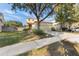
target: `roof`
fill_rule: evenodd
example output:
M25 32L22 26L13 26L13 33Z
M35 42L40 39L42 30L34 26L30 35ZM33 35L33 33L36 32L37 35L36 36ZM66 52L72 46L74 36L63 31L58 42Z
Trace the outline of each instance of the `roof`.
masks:
M28 20L27 18L27 22L30 22L37 23L37 19L33 19L29 18ZM54 22L52 21L43 21L40 23L45 23L52 24Z
M52 24L52 22L48 22L44 21L40 23L45 23Z

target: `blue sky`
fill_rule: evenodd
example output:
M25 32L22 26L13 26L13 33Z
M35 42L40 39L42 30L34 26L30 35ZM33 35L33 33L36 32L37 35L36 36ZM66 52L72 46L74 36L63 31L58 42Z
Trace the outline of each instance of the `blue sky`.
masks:
M5 21L14 20L22 22L24 26L26 24L26 20L29 18L33 18L35 16L32 16L28 13L23 11L17 10L17 12L12 11L11 9L11 5L6 3L5 4L1 3L0 4L0 12L3 13ZM52 21L53 20L53 16L52 18L47 18L46 21Z

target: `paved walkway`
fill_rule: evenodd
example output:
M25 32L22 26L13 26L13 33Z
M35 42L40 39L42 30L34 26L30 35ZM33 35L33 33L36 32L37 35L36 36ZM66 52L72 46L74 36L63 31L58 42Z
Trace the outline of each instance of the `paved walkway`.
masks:
M50 32L48 33L54 35L54 37L50 38L46 38L42 39L29 42L23 42L12 45L7 46L2 48L0 48L0 56L11 56L20 54L26 52L31 51L29 50L40 48L46 45L48 45L55 42L65 39L72 41L72 42L77 41L79 42L79 35L72 34L61 32Z

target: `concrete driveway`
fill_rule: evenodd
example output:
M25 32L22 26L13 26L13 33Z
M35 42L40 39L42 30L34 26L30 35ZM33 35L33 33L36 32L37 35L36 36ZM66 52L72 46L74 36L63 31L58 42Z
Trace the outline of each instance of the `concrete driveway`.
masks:
M76 33L62 32L51 31L47 33L54 35L56 37L60 37L61 39L65 39L71 42L75 42L79 43L79 33L76 34Z

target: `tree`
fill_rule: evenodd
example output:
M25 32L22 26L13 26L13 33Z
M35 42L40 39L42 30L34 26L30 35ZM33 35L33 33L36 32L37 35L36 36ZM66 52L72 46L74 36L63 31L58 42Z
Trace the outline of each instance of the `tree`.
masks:
M14 26L21 27L22 25L22 23L18 21L8 21L4 23L6 27L7 26Z
M59 7L56 11L56 20L61 23L61 29L62 27L65 23L68 23L69 25L69 30L72 24L73 23L78 21L76 20L74 14L75 16L75 11L74 4L70 4L66 3L67 4L59 4L59 6L57 7Z
M74 16L77 21L79 21L79 4L75 4L75 15Z
M40 23L48 17L52 15L51 14L55 13L54 12L54 8L59 4L52 4L38 3L30 3L32 4L28 3L13 3L12 6L12 10L17 10L18 9L26 11L27 12L28 10L31 15L34 14L37 20L37 28L40 29Z
M56 8L55 10L56 14L56 21L60 23L61 27L61 31L62 30L65 20L64 19L63 6L63 4L59 4Z

